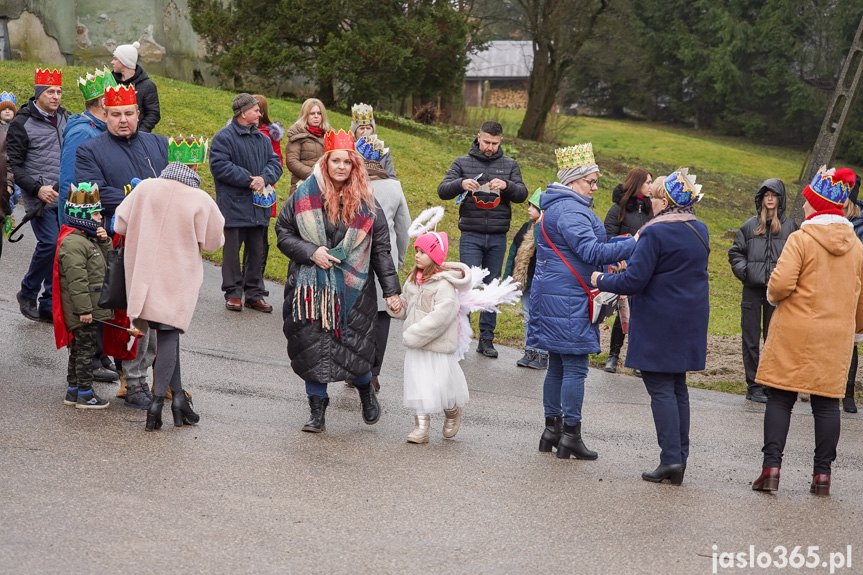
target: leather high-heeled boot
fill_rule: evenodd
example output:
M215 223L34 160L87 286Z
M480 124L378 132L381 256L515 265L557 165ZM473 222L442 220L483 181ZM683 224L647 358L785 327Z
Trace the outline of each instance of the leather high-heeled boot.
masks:
M596 460L598 456L597 452L588 449L583 442L581 434L581 421L574 426L563 425L562 433L557 448L556 457L561 458L568 459L572 457L583 460Z
M182 389L180 392L174 395L172 402L172 408L174 424L177 428L184 424L188 425L197 424L201 418L194 410L188 394Z
M780 467L768 467L763 469L761 474L752 484L752 489L756 491L777 491L780 478Z
M556 449L560 440L561 435L563 431L563 422L562 417L558 416L554 417L546 417L545 422L546 426L541 436L539 444L539 452L552 452L553 448Z
M444 438L453 438L457 433L460 427L460 421L462 412L462 408L460 406L456 406L450 410L444 409L445 419L442 432Z
M818 496L829 496L831 478L831 474L814 474L810 488L810 492Z
M664 479L669 479L672 485L682 485L685 469L685 464L660 464L653 472L643 472L641 476L643 480L657 483L661 483Z
M407 436L407 442L418 444L427 443L429 442L430 428L430 415L426 414L422 415L417 414L415 417L416 428Z
M308 396L310 411L310 420L303 426L302 431L315 433L319 433L325 431L325 413L329 402L329 398L323 398L316 396Z
M164 402L164 397L153 396L147 408L146 416L145 431L160 430L163 424L162 419L162 413Z

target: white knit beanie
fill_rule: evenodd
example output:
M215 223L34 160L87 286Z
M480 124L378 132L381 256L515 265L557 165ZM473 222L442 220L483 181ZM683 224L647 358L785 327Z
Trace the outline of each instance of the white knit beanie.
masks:
M120 62L124 66L130 69L135 69L137 64L138 54L138 50L140 47L140 43L136 41L131 44L120 45L114 50L113 54Z

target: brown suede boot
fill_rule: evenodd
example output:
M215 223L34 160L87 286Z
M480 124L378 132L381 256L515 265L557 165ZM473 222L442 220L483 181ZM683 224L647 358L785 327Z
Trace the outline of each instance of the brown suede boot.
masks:
M173 397L172 392L170 388L166 388L165 398L170 401ZM151 393L155 395L155 384L154 382L151 386ZM189 394L186 395L189 396Z
M125 370L120 369L119 372L120 383L120 387L116 393L116 397L121 398L125 398L127 393L127 384L125 376Z

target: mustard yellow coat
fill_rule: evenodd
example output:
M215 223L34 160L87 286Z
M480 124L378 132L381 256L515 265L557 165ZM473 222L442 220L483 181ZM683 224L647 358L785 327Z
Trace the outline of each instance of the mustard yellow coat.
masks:
M774 388L835 398L843 398L856 334L863 333L863 300L861 296L861 278L863 274L863 246L847 220L838 216L820 215L804 223L799 230L790 235L767 285L767 299L776 305L756 376L756 382Z

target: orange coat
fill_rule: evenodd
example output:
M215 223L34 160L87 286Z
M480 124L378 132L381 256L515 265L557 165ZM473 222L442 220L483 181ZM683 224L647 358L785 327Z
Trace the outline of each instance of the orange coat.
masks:
M774 388L835 398L844 396L855 335L863 333L863 302L861 288L863 273L863 246L847 220L839 216L821 215L807 221L789 237L767 285L767 299L776 305L756 376L756 382Z

